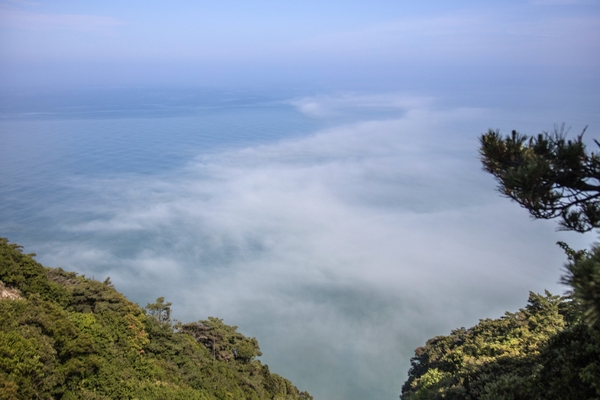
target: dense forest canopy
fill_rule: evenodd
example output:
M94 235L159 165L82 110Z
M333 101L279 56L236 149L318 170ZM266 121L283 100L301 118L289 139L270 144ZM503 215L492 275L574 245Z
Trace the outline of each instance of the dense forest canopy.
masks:
M452 399L591 399L600 397L600 333L582 323L578 304L567 297L554 296L549 293L542 295L531 293L527 306L514 313L507 312L502 318L481 320L479 324L469 329L462 328L454 330L447 336L439 336L428 340L425 346L417 349L411 363L408 380L403 385L401 398L405 400Z
M313 399L308 393L299 391L290 381L270 372L269 368L255 358L261 354L257 339L246 337L237 331L237 327L224 324L221 319L210 317L206 320L185 324L171 322L171 304L162 298L142 309L115 290L109 279L101 282L59 269L46 268L35 261L32 254L24 254L20 246L0 237L0 399L187 399L210 400L241 399L255 400L266 399L290 400Z

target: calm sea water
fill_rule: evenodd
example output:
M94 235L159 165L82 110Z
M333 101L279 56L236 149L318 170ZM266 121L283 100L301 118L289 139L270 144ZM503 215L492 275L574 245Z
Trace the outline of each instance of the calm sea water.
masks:
M529 291L553 287L558 278L563 255L554 245L553 224L532 224L524 211L495 194L491 177L481 172L477 154L477 135L488 128L519 129L530 134L567 120L577 130L590 123L589 139L598 138L597 97L564 98L550 95L540 106L538 93L529 98L504 94L507 101L491 104L472 97L464 101L448 99L419 108L423 99L384 95L302 97L309 109L334 111L328 116L307 117L287 101L302 95L182 90L108 90L74 93L0 93L0 235L22 245L46 266L59 266L103 280L109 275L119 290L142 305L161 295L174 303L177 318L185 322L214 314L239 327L242 333L259 338L265 363L320 399L397 399L413 351L428 338L523 305ZM307 138L259 148L289 138ZM577 249L588 245L567 239ZM226 151L252 147L250 152ZM327 127L323 135L310 135Z
M80 201L90 201L82 197L81 183L89 179L113 178L125 175L149 175L165 173L181 167L198 155L275 141L312 132L318 127L317 122L301 114L281 96L228 92L169 90L119 90L115 89L70 93L29 94L25 93L5 94L0 99L0 235L25 246L58 238L63 233L55 228L59 223L65 225L65 219L75 218L74 223L81 223L85 215L70 213L69 209Z

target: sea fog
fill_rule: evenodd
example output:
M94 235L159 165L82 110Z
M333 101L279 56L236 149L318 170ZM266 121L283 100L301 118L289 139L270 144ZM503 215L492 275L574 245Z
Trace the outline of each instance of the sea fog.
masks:
M526 211L497 194L493 178L482 171L478 157L478 136L489 128L535 134L566 121L575 136L589 123L587 142L599 137L600 118L594 111L599 99L588 93L571 94L570 108L563 100L525 93L513 102L507 97L465 99L463 92L329 91L317 92L140 88L40 93L16 92L3 95L0 125L0 232L46 265L76 271L102 281L109 275L118 290L143 306L161 296L172 302L174 318L185 322L216 316L260 341L263 363L320 399L392 399L398 397L414 350L429 338L525 306L529 291L563 293L566 288L558 283L565 257L555 242L563 239L575 247L587 247L596 237L556 231L554 221L532 221Z

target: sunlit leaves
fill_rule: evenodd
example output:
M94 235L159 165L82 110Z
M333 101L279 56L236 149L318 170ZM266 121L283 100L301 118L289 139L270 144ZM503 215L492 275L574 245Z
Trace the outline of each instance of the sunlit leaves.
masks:
M462 328L454 331L448 336L441 336L428 340L426 346L416 349L408 379L402 389L402 399L518 399L522 398L551 399L577 399L600 395L600 389L594 382L600 382L600 342L598 333L579 323L573 316L578 306L566 297L530 293L528 305L515 313L507 313L502 318L481 320L479 324L469 329Z
M210 340L204 343L183 329L181 323L176 330L170 322L171 304L160 298L143 310L115 290L109 279L101 282L58 269L46 269L5 239L0 239L0 282L6 283L4 288L19 295L0 299L0 399L82 399L107 399L118 398L202 400L233 399L259 400L264 399L313 399L308 393L300 391L287 380L272 373L254 357L261 355L256 338L248 338L216 318L198 322L211 331ZM218 358L211 354L211 349L217 349Z

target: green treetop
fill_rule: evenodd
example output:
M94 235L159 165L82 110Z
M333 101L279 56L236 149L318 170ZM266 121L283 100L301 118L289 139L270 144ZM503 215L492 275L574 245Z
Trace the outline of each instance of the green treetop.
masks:
M499 191L530 211L532 217L546 219L560 218L559 223L562 229L584 232L600 227L600 155L588 151L582 139L585 131L573 140L567 140L563 125L560 129L556 128L553 133L545 132L534 137L529 137L513 130L511 135L504 137L497 131L490 130L480 137L480 152L484 169L496 177L499 183Z
M534 218L549 219L558 218L561 229L586 232L600 227L600 154L588 152L583 140L584 131L574 139L567 139L563 126L552 133L545 132L534 137L529 137L514 131L504 138L498 131L490 130L480 137L480 153L484 169L494 175L498 182L500 192L526 208ZM582 305L587 324L600 328L600 247L596 244L590 252L584 251L574 252L565 243L559 243L567 252L570 262L566 265L567 273L562 280L571 286L573 297ZM600 143L594 139L595 144L600 147Z

